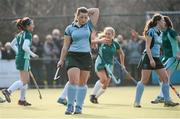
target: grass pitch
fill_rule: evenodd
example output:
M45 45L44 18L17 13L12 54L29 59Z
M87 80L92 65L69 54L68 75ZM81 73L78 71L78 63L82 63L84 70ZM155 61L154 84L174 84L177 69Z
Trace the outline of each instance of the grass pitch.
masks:
M24 118L33 119L47 119L51 118L56 119L70 119L68 118L75 119L77 118L82 119L125 119L130 118L128 119L137 118L166 118L173 119L171 118L180 119L180 106L174 107L163 107L163 104L151 104L150 101L154 99L154 98L159 92L159 86L155 86L151 87L145 87L145 90L142 99L142 108L134 108L133 105L134 98L135 92L135 87L124 87L108 88L108 89L99 99L100 104L93 104L89 102L89 95L92 90L90 87L88 90L83 110L83 114L79 115L65 115L64 112L66 107L57 103L57 99L62 89L43 89L41 90L43 98L41 101L38 96L37 90L34 89L28 90L27 95L27 100L32 103L32 107L25 107L17 105L17 103L19 95L19 91L17 91L11 96L12 102L13 103L1 103L0 106L0 119L9 118L20 119ZM170 88L171 95L173 100L180 103L180 101L171 89ZM177 90L179 91L180 90L180 86L176 86Z

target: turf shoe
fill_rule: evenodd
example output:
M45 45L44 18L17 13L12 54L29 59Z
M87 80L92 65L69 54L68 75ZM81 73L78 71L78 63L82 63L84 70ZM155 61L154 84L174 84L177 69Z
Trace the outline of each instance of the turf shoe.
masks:
M98 104L98 99L94 96L96 95L90 95L90 102L95 103L93 104Z
M59 98L57 101L57 103L65 105L67 105L67 100L62 98Z
M141 108L141 105L135 102L134 105L135 108Z
M10 95L9 91L6 89L4 89L3 88L2 93L5 97L7 102L10 103L11 102Z
M76 105L74 114L82 114L82 108L79 106L77 106Z
M164 107L172 107L180 105L178 104L180 103L175 103L171 101L165 101L164 103Z
M74 106L70 104L68 104L65 112L66 115L71 115L74 111Z
M152 104L164 103L164 97L162 97L158 96L155 100L151 101Z
M23 101L19 100L18 103L18 105L25 106L31 106L31 103L27 102L28 101Z

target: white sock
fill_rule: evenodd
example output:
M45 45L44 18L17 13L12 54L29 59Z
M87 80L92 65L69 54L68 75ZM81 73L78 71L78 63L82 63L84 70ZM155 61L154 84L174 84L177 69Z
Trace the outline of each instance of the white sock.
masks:
M11 93L18 89L21 89L23 86L23 82L20 80L16 81L7 89L7 90Z
M160 82L160 92L159 96L161 97L165 97L163 96L162 87L162 82Z
M97 93L95 97L98 98L104 93L106 89L100 88L100 89Z
M101 87L102 89L102 82L101 84L100 80L98 80L95 85L93 89L92 95L96 95L100 89Z
M65 86L60 96L59 97L59 98L64 99L67 97L67 90L69 82L70 81L68 81Z
M20 99L21 101L25 101L25 97L27 88L28 88L28 84L27 84L23 86L20 91Z

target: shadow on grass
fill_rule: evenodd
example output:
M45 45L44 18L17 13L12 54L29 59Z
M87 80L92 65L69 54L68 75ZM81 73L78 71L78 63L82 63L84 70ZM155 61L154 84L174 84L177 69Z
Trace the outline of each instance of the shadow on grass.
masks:
M111 107L129 107L133 105L121 104L98 104L101 105Z
M100 108L107 109L111 108L120 107L130 107L133 105L121 104L112 104L106 103L108 104L104 103L100 103L102 104L97 104L87 105L83 107L93 109Z
M29 106L28 108L27 106L25 107L26 106L22 107L24 110L28 110L39 111L48 110L46 108L38 107Z
M92 118L97 119L98 118L99 119L100 118L105 119L112 118L114 117L109 117L104 115L102 116L103 115L98 115L86 114L82 114L80 115L73 115L73 118L90 118L94 119Z
M142 107L142 109L151 110L163 110L174 111L177 112L175 111L180 112L180 110L179 106L173 107L163 107L162 105L159 107Z

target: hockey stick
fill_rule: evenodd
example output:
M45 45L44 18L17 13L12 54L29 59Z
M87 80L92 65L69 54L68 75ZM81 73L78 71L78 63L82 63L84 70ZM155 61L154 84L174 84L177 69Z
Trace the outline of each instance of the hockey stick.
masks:
M169 84L171 88L178 97L180 98L180 94L179 94L174 86L170 83L171 84Z
M180 94L178 93L176 89L171 83L170 81L170 84L169 84L171 88L178 97L180 98ZM176 67L175 70L177 70L177 68L180 62L180 61L179 59Z
M104 61L103 57L99 54L99 51L98 54L99 56L105 64L105 69L107 73L107 74L116 84L120 84L121 83L121 79L120 78L118 79L117 80L110 68L108 64Z
M114 58L114 59L123 70L128 77L129 78L136 84L137 84L137 81L130 75L126 69L127 68L125 68L121 65L117 59L118 58Z
M55 74L54 79L55 80L59 79L61 77L59 76L58 75L60 68L61 67L58 67Z
M36 89L37 89L39 94L39 98L42 99L42 96L38 85L35 79L33 74L32 73L30 69L29 71L30 77L32 78L33 82L35 85Z

